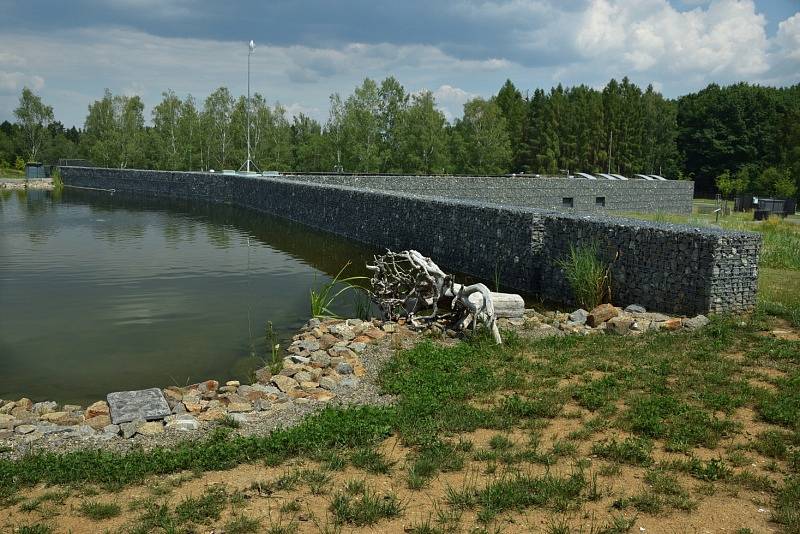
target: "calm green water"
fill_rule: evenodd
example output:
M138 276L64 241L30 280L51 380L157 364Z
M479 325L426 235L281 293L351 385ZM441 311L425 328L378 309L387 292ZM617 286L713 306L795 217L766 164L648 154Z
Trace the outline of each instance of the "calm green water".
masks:
M208 378L243 379L260 364L268 351L264 336L264 324L270 320L283 342L309 318L309 289L329 280L350 259L354 265L347 273L358 274L373 251L357 244L280 219L233 207L157 199L144 199L66 189L60 196L46 192L0 193L0 397L84 403L102 398L111 391L189 383Z

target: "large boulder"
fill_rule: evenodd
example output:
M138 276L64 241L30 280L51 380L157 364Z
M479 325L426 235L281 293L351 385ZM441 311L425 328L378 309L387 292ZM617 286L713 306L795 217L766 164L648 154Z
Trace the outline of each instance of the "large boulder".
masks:
M611 304L605 303L598 306L591 310L587 318L587 324L591 327L596 327L612 318L620 315L620 310Z

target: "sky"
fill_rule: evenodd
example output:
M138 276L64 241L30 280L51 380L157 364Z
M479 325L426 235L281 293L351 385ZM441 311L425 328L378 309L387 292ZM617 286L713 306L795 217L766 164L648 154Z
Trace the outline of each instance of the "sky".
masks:
M271 103L280 102L290 114L305 113L324 123L327 118L329 97L334 91L346 96L366 77L380 80L392 74L411 92L431 90L448 119L461 116L463 104L472 97L494 95L508 77L522 92L561 84L603 87L609 79L626 77L643 86L650 84L670 98L703 88L710 82L726 84L742 81L778 86L800 83L800 0L505 0L483 1L451 0L69 0L0 0L0 121L11 119L24 85L38 93L66 126L82 126L90 103L102 97L105 87L116 94L139 95L145 101L147 117L166 89L201 100L219 86L226 85L236 94L247 94L247 42L253 38L257 47L251 58L251 91L260 93Z

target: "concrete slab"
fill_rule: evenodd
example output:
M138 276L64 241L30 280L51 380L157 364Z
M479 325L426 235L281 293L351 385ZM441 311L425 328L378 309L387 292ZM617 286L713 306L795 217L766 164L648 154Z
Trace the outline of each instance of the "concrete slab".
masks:
M110 409L112 423L117 424L129 422L139 419L144 420L153 420L162 419L172 413L162 392L159 388L149 388L151 389L108 393L107 398Z

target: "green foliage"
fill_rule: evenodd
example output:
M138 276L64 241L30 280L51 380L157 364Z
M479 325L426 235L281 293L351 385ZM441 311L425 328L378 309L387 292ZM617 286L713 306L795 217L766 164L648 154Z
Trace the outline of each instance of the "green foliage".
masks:
M519 510L532 506L544 506L548 505L557 509L565 509L570 501L577 500L586 485L586 480L581 472L577 472L567 477L559 477L549 474L539 477L522 474L493 481L477 493L477 503L482 507L477 517L483 522L487 522L494 518L498 513L508 510Z
M311 288L310 293L311 313L313 317L336 317L336 315L332 310L333 305L342 294L348 291L359 291L361 289L351 283L357 280L363 280L367 278L360 276L341 278L341 275L350 264L349 260L340 270L333 279L322 285L320 289ZM342 286L337 289L337 286Z
M783 486L780 489L775 500L775 509L771 519L785 527L787 532L795 534L800 533L800 507L797 506L800 501L800 477L794 476L785 478Z
M570 243L570 249L566 258L558 260L558 265L562 269L571 288L577 304L585 309L590 310L602 303L611 300L611 287L610 266L601 260L598 253L598 244L575 246Z
M337 524L347 524L355 526L373 525L382 519L391 518L399 516L403 509L403 505L399 499L394 493L380 494L370 487L363 485L358 492L351 486L348 491L337 493L330 504L330 510L333 514Z
M614 439L607 441L598 442L593 444L592 453L598 457L607 459L626 464L646 466L652 463L651 451L653 446L651 441L647 439L635 437L631 437L619 442Z
M15 161L15 169L19 171L24 171L26 163L25 159L18 155Z
M121 512L121 508L119 504L115 503L105 503L93 501L84 501L80 506L79 511L82 515L93 520L103 520L118 516Z
M21 137L25 147L28 161L37 161L39 157L41 148L47 136L47 127L54 121L53 108L43 103L40 97L35 94L26 86L22 91L18 106L14 111L14 115L20 128Z

